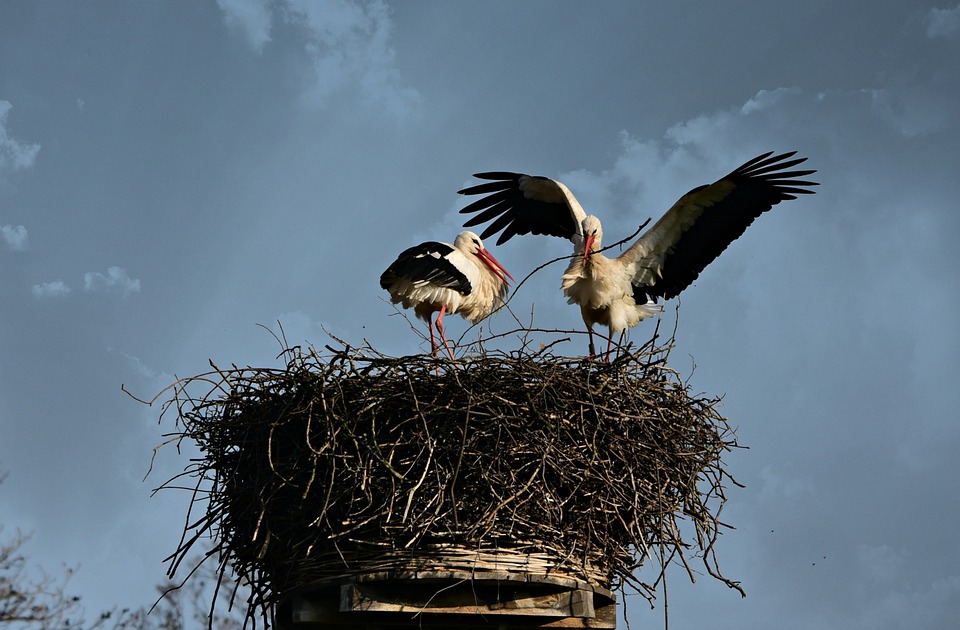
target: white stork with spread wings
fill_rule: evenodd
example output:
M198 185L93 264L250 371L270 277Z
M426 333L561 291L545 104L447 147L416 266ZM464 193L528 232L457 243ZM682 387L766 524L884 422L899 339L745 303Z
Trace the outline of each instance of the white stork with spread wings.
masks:
M484 239L502 230L496 244L501 245L513 236L532 233L564 237L574 242L574 256L563 276L562 288L570 303L578 303L589 334L591 355L595 354L593 342L593 324L609 327L608 359L615 333L623 333L660 309L655 300L673 298L693 282L703 270L761 214L782 201L813 192L807 188L819 183L801 179L815 170L789 170L807 159L793 157L796 152L774 155L770 151L751 160L712 184L700 186L683 195L656 223L616 259L601 255L602 227L596 216L587 216L577 199L563 183L549 178L508 172L476 173L475 177L494 181L457 191L465 195L486 194L462 209L459 213L480 213L465 223L466 228L493 221L481 234Z
M439 312L434 324L452 360L455 360L443 327L443 318L446 313L457 313L474 324L486 317L503 304L507 291L507 278L513 279L503 266L484 247L479 237L471 231L464 231L457 236L453 244L438 242L425 242L405 250L380 276L380 286L389 292L393 303L401 303L404 308L413 308L416 316L426 321L429 327L432 353L437 357L437 346L431 321L432 313Z

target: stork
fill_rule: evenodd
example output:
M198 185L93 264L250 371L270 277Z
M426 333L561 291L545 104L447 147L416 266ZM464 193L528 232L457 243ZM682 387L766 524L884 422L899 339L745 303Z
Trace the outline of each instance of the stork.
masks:
M460 210L462 214L480 212L465 223L465 228L492 221L481 234L484 239L502 230L496 244L501 245L515 235L538 234L568 238L574 243L574 255L562 278L562 289L570 304L577 303L588 331L590 355L594 355L593 324L608 326L607 360L615 333L622 333L660 310L657 300L675 298L730 244L739 237L757 217L782 201L796 199L796 195L815 192L807 188L819 183L800 179L817 171L811 170L789 170L807 159L793 157L796 151L775 155L771 151L755 157L712 184L699 186L686 193L639 239L615 259L602 255L602 226L597 216L587 215L576 198L564 184L551 178L507 172L476 173L474 177L492 181L459 190L462 195L486 194Z
M429 241L412 247L402 252L398 257L380 276L380 286L389 292L392 302L402 304L403 308L413 308L416 316L427 322L430 332L431 348L434 358L438 353L431 317L433 313L439 312L435 322L435 326L452 360L456 360L444 332L443 318L446 313L457 313L474 324L488 316L503 303L507 292L507 278L513 280L512 276L484 247L480 238L474 232L464 231L457 236L453 244Z

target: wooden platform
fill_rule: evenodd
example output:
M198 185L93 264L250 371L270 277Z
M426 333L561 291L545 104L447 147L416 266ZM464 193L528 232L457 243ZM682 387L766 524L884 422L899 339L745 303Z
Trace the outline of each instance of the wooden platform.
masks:
M454 570L374 573L327 581L302 588L285 596L276 610L275 623L276 630L296 630L316 628L355 630L362 627L366 630L417 628L464 630L495 627L499 630L514 628L587 628L612 629L616 627L616 597L609 590L567 577L528 573Z

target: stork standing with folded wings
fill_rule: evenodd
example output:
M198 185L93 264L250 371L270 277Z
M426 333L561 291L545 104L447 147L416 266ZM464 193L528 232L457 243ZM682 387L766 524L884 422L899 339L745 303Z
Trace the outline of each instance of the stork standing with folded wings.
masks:
M437 356L437 346L431 321L433 313L438 312L435 325L451 359L455 360L443 327L443 316L448 313L457 313L473 323L479 322L503 304L507 291L507 278L513 279L503 266L484 247L479 237L471 231L464 231L457 236L453 244L438 242L425 242L407 249L380 275L380 286L389 292L392 302L399 303L405 308L413 308L416 316L427 322L430 333L432 355Z
M587 215L571 191L561 182L545 177L506 172L476 173L475 177L492 181L458 191L465 195L486 194L462 209L460 213L479 213L464 224L467 228L491 221L481 235L485 239L502 230L496 244L501 245L515 235L538 234L566 237L574 243L574 255L563 276L562 288L570 303L578 303L589 334L590 355L595 355L593 336L594 323L609 327L607 354L609 360L614 334L622 334L641 320L660 311L657 300L673 298L691 284L703 270L760 215L782 201L796 199L796 194L809 194L818 183L800 179L816 172L812 170L790 170L807 159L793 157L795 152L774 155L770 151L751 160L712 184L700 186L683 195L655 224L617 258L608 258L598 251L602 248L602 227L598 217Z

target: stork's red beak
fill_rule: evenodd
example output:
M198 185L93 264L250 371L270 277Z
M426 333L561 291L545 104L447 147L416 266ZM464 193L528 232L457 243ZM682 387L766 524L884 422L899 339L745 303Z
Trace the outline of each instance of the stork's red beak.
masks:
M591 234L586 236L585 240L585 244L583 258L583 263L585 264L588 262L592 247L594 243L595 239L595 235Z
M506 283L506 278L514 280L512 276L495 258L488 250L484 249L478 250L476 255L497 275Z

